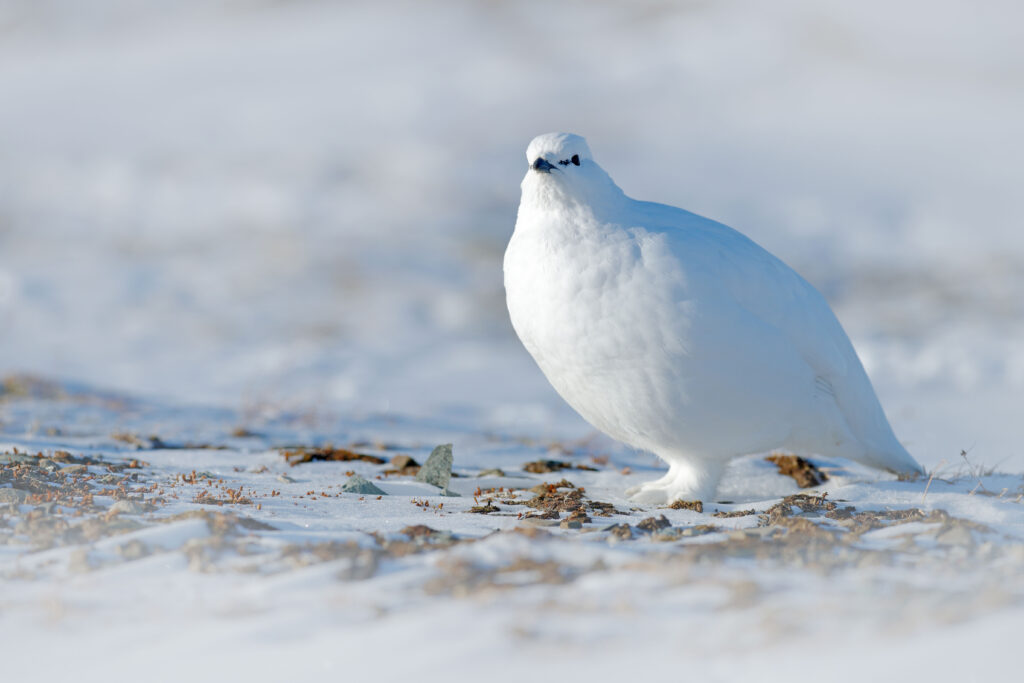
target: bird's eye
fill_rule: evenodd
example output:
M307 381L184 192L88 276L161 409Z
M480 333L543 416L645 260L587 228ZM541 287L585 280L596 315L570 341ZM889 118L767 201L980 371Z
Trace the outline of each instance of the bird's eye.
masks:
M579 156L574 154L571 158L571 161L574 165L579 166L580 164Z

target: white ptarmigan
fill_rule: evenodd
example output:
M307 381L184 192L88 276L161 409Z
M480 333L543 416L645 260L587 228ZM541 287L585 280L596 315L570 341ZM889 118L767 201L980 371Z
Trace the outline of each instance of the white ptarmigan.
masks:
M795 453L842 457L896 473L918 473L922 469L896 439L850 340L821 294L783 262L734 229L676 207L629 199L596 162L582 136L553 132L533 139L527 150L528 166L515 228L504 257L504 279L511 321L520 339L558 393L593 426L617 440L660 456L670 467L665 477L628 491L638 502L665 503L676 499L712 501L725 466L733 457L782 449Z

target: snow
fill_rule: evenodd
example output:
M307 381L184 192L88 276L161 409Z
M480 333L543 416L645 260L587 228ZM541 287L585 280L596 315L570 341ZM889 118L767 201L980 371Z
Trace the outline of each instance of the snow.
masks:
M618 677L651 671L771 681L818 669L841 681L871 677L954 680L1006 675L1021 617L1019 488L1024 467L1019 401L1024 385L1024 284L1019 123L1024 106L1019 3L1002 0L979 7L957 2L850 3L797 0L705 4L441 1L432 3L103 2L0 2L0 375L52 377L52 387L18 379L0 393L0 452L59 450L146 461L143 480L163 482L196 469L257 491L261 510L232 506L275 530L244 530L214 557L217 533L187 517L163 527L154 520L201 508L187 495L135 518L143 526L88 542L33 550L27 536L0 547L0 639L6 672L56 681L73 661L84 678L215 678L232 671L267 680L314 674L479 678L489 673ZM815 561L729 556L730 530L757 526L757 517L713 518L690 511L646 509L534 540L510 532L518 519L465 513L473 498L437 498L410 478L374 480L379 469L360 462L285 465L275 446L388 441L422 461L437 443L455 443L455 490L470 494L475 473L500 466L510 486L558 480L563 473L523 477L522 464L546 456L586 464L592 454L611 456L598 472L567 472L592 498L625 507L624 488L661 476L657 461L601 440L561 402L515 339L504 310L500 262L514 219L526 142L552 128L580 131L627 194L681 206L736 227L791 264L828 297L864 361L898 436L936 480L899 483L839 461L828 494L861 511L919 507L988 526L971 547L942 545L928 520L867 532L863 541L893 562L816 569ZM282 549L331 542L374 548L370 531L393 535L418 522L455 534L453 547L381 560L372 573L358 552L299 566ZM736 463L722 485L731 508L766 510L797 488L756 458ZM521 556L576 571L567 584L536 583L546 569L525 566L464 595L443 582L459 567L502 568ZM664 541L609 541L601 527L664 514L680 529L711 522L727 531ZM293 497L341 483L351 468L393 494L379 501ZM115 431L228 448L130 451ZM118 549L134 539L153 551L141 558ZM37 505L1 513L13 525ZM689 547L709 553L690 565ZM261 436L231 436L240 425Z
M1024 477L971 470L904 482L845 461L817 461L831 476L823 486L802 493L825 497L801 513L802 499L790 499L781 522L767 523L781 498L801 491L756 455L733 464L719 502L708 502L703 512L633 505L623 490L658 473L653 458L595 437L582 442L532 442L520 434L476 431L396 416L359 420L339 414L250 416L69 388L65 397L4 396L0 453L30 461L16 471L47 466L29 453L89 457L95 503L26 504L1 510L0 639L17 645L4 653L5 671L37 680L61 680L71 659L89 681L138 671L155 680L240 676L257 681L322 674L382 678L471 679L488 670L512 676L585 676L605 680L684 667L696 676L777 680L808 670L829 670L836 680L858 680L878 668L944 680L969 672L1005 672L1016 654L1009 641L1021 620ZM610 503L615 509L573 530L556 521L526 522L530 486L563 479L585 488L585 499ZM404 452L423 463L435 441L455 442L454 498L408 476L384 475L389 457ZM282 454L298 442L346 444L385 463L311 461L292 466ZM111 487L98 479L120 462L128 497L149 505L145 512L113 514ZM388 494L380 497L339 493L348 472L369 478ZM878 522L861 533L822 506L830 500ZM200 491L222 498L230 487L252 502L219 506L194 502ZM934 655L942 642L983 661L969 665ZM554 473L527 473L525 463L553 459L572 466ZM669 528L642 533L641 519L665 515ZM469 509L490 498L499 511L474 515ZM631 525L632 539L616 537L611 525ZM751 511L749 515L722 517L715 512ZM100 529L84 540L74 529ZM418 524L432 529L417 542ZM506 473L478 476L498 466ZM836 661L857 660L835 671Z

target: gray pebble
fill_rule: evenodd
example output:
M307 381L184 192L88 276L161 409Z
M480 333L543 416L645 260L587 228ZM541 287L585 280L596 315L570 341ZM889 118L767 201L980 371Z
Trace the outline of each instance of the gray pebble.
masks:
M341 490L343 492L367 495L387 495L386 493L371 482L364 478L358 475L353 475L342 485Z
M499 477L505 477L506 473L502 470L498 468L491 469L487 469L480 472L477 476L480 477L486 477L490 476Z
M434 448L430 455L416 476L416 480L436 486L447 492L448 486L450 481L453 462L452 444L443 444Z

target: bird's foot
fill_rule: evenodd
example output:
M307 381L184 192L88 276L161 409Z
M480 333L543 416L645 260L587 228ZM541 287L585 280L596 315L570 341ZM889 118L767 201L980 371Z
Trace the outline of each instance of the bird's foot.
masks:
M653 505L663 505L679 500L694 502L699 501L713 501L715 492L721 472L721 468L701 468L690 466L672 466L666 475L657 480L645 483L627 490L625 494L637 503Z
M660 480L652 482L648 482L638 486L632 487L626 491L626 495L635 502L645 504L653 505L666 504L669 502L667 489L660 484Z

